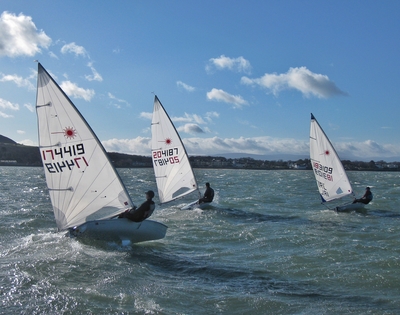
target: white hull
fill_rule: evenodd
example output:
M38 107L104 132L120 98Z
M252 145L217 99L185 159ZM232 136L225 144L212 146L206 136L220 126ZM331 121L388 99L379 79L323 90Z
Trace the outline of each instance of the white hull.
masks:
M335 210L339 212L352 211L356 211L365 210L365 204L361 203L351 203L353 204L348 204L336 207Z
M197 200L190 203L181 208L181 210L189 210L198 209L202 209L206 208L212 204L212 202L208 203L204 203L200 204L199 205L198 200Z
M137 243L141 242L161 239L165 237L167 229L167 226L158 222L150 220L145 220L141 222L134 222L124 218L115 218L117 219L100 220L87 222L73 230L70 230L70 234L74 236L91 238L100 240L122 242L122 244Z

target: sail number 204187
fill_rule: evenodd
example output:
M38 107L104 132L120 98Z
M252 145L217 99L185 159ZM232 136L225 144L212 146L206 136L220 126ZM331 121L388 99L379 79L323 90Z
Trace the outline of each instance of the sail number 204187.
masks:
M178 156L179 150L178 148L170 148L172 149L160 150L156 150L152 152L152 156L153 160L155 166L164 166L166 165L179 163L180 161Z

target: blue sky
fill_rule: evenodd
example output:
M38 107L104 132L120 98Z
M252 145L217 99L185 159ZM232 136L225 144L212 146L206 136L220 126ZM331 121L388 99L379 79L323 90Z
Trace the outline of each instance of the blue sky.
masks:
M289 154L308 157L310 113L314 114L342 158L354 160L400 160L400 75L400 1L260 1L256 0L236 1L222 0L188 1L36 1L1 0L0 23L0 133L22 144L37 145L37 125L35 109L37 59L53 76L85 117L108 151L150 155L150 122L154 93L158 96L178 129L190 155L211 155L231 153L245 153L281 157Z

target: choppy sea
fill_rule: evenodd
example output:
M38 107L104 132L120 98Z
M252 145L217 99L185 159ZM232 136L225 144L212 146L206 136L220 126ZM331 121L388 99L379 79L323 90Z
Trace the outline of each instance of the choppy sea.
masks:
M68 238L57 231L42 168L16 167L0 167L0 278L1 314L304 314L400 314L400 172L349 172L348 176L358 197L363 194L366 186L372 187L374 199L365 212L337 213L321 205L312 171L296 171L224 170L194 169L203 192L204 182L209 181L216 192L215 202L209 209L180 211L180 206L197 198L193 195L171 204L157 207L152 219L165 223L169 227L165 239L123 247L118 244ZM135 203L144 201L144 190L156 190L153 169L118 169Z

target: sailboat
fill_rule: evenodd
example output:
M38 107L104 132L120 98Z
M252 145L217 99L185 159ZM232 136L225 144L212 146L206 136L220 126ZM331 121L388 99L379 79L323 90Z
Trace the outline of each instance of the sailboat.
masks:
M312 167L315 177L322 202L325 205L330 202L339 200L347 196L355 196L350 182L343 166L336 151L323 130L313 115L311 113L310 140L310 156ZM331 210L344 211L362 209L365 205L361 203L354 203L349 202L335 207Z
M161 223L150 220L145 220L141 222L133 222L127 219L117 218L119 214L135 206L120 177L110 161L103 146L91 128L76 107L60 87L39 62L38 64L36 111L38 119L39 148L44 168L46 180L57 226L59 231L69 231L71 236L84 236L102 240L119 241L125 244L161 239L165 237L167 226Z
M197 203L200 197L200 193L194 173L192 168L184 145L176 129L171 120L157 96L155 96L154 101L153 113L151 126L152 134L152 142L151 140L153 165L158 191L159 200L161 204L175 200L191 193L197 191L199 196L196 200L181 209L186 210L198 207L202 206Z

